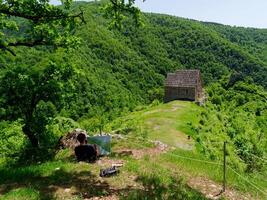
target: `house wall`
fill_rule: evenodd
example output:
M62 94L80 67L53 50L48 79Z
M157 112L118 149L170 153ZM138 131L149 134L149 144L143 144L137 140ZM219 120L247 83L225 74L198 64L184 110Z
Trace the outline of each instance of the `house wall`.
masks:
M188 100L195 101L197 97L196 92L196 88L194 87L165 87L165 97L164 101L167 102L169 102L175 100Z
M202 82L201 77L199 77L198 80L197 89L196 90L197 96L196 94L196 99L198 99L202 98L203 93Z

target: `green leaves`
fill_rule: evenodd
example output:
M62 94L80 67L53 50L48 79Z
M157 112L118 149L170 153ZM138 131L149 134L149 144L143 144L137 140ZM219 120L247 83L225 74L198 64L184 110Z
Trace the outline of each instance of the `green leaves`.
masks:
M84 21L83 16L83 11L75 14L70 14L69 10L72 0L67 0L63 1L63 7L57 7L50 4L48 0L22 0L18 1L14 0L8 0L0 3L0 50L8 51L14 55L16 54L11 47L26 46L31 47L41 45L45 45L55 47L69 47L73 44L71 47L77 45L78 38L73 35L75 27L82 21ZM77 18L81 20L76 21Z
M40 142L41 140L45 141L45 136L42 135L46 133L46 127L55 116L57 112L63 108L64 104L63 91L69 82L69 78L75 73L71 65L66 64L59 65L58 63L50 61L50 63L42 70L34 70L31 68L14 67L13 69L9 69L0 80L0 88L1 96L0 107L2 111L0 115L0 120L8 120L15 121L21 119L24 126L23 128L24 134L28 136L32 143L36 140Z
M40 101L39 101L33 113L33 119L31 123L32 130L36 135L40 143L40 144L46 145L46 146L50 144L45 142L48 141L49 137L46 134L47 130L46 126L51 123L54 118L55 116L56 118L57 110L55 106L52 102L48 101L49 102L45 102L42 100Z
M69 9L71 5L71 3L74 1L72 0L61 0L61 3L64 5L65 9Z
M123 22L130 17L132 18L137 26L139 26L143 25L141 17L141 12L138 8L134 6L135 0L127 0L129 1L121 0L110 0L110 3L106 4L103 8L103 9L105 13L105 17L111 19L110 26L110 28L114 28L121 29L123 26Z
M15 52L11 47L25 46L30 47L38 46L42 45L56 47L73 48L79 44L79 39L74 36L75 30L79 23L85 23L83 10L77 11L77 10L70 12L72 0L61 0L63 6L56 6L49 4L49 0L8 0L0 2L0 50L8 51L15 56ZM134 6L134 0L125 1L123 0L110 0L108 4L104 8L107 17L111 18L110 26L121 29L122 25L126 18L132 17L138 27L142 24L141 19L141 13L139 9Z
M231 149L230 154L231 164L237 164L238 162L243 165L245 170L249 172L258 171L263 171L265 170L263 161L254 157L256 156L260 158L267 155L266 147L267 141L264 135L266 135L266 123L262 124L263 121L267 121L267 115L264 115L266 108L266 101L267 95L265 91L260 87L236 78L240 76L230 76L228 80L221 81L221 84L215 83L208 87L207 90L209 94L208 102L206 108L207 115L202 117L202 124L199 128L199 136L203 142L208 144L213 141L219 141L228 140L228 144ZM212 146L205 145L201 148L206 148L205 150L211 154L215 154L216 150L212 150ZM231 87L223 82L231 82ZM217 155L221 149L217 149Z
M0 124L0 157L3 158L8 157L12 157L12 161L14 162L18 157L22 151L25 146L26 142L27 141L25 136L22 131L22 125L20 121L15 121L11 122L7 121L1 121Z

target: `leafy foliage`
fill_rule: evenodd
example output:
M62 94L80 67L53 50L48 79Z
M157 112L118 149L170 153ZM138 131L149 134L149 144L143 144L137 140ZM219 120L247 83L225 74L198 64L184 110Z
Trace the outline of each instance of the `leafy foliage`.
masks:
M237 81L230 89L227 79L226 79L220 83L215 83L208 87L209 101L206 106L206 111L202 113L202 122L197 128L198 140L201 145L202 151L214 158L218 158L221 150L219 145L213 142L228 141L229 151L231 162L237 164L238 160L236 156L240 158L239 167L247 171L251 172L259 170L267 170L262 159L262 158L267 156L266 148L267 150L266 130L267 112L267 94L261 87L242 81Z
M37 146L39 141L38 139L40 136L35 134L42 134L48 122L56 113L56 111L61 109L63 105L62 91L64 86L63 82L68 80L71 76L73 72L71 66L57 66L52 62L48 67L42 71L16 67L13 69L9 69L1 80L1 89L2 98L1 107L4 107L1 118L5 120L15 120L22 119L25 125L24 124L23 130L29 138L34 146Z
M0 49L8 51L14 55L15 53L11 47L24 46L30 47L40 45L48 45L56 47L61 46L68 47L76 43L78 38L72 34L77 23L77 18L84 21L82 11L77 14L70 15L68 11L72 0L62 0L63 7L57 7L49 4L49 0L19 0L21 1L13 0L5 0L7 1L0 0Z
M136 25L142 25L141 18L141 12L138 8L134 6L135 0L127 0L129 1L121 0L110 0L109 3L104 6L103 10L105 11L105 15L106 17L111 19L110 27L114 27L120 29L122 28L123 22L127 19L129 15L133 18ZM146 0L142 0L144 1Z
M11 122L7 121L1 121L0 124L0 157L3 158L12 158L13 162L20 156L21 150L26 146L27 142L26 138L22 131L22 124L18 121Z

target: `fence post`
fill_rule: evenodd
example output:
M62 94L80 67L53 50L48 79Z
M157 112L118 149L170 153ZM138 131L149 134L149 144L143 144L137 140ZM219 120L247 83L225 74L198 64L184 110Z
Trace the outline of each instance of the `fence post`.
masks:
M226 140L224 143L223 150L224 154L223 165L223 188L222 192L225 192L226 188L226 142L227 144Z

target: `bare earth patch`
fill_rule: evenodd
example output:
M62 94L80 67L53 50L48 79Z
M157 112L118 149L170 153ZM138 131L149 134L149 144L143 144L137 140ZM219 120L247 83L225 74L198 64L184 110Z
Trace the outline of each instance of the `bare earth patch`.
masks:
M124 162L125 161L116 159L111 159L107 157L104 157L100 159L95 163L101 167L110 167L115 164L122 164L123 166Z
M176 147L177 147L184 150L191 151L194 149L194 144L192 141L191 143L187 141L187 143L181 142L176 142Z
M187 183L190 187L199 191L207 197L207 198L217 200L215 199L220 199L222 196L230 200L250 200L254 198L249 195L250 194L242 194L239 192L235 190L228 188L226 188L226 190L222 195L221 193L222 189L222 185L218 184L211 180L204 177L191 177L188 181Z
M83 200L119 200L119 197L116 195L109 195L111 196L99 197L86 198Z
M127 156L131 156L136 159L140 159L144 157L145 156L153 156L158 155L162 153L166 153L169 149L169 147L165 144L164 144L159 141L154 141L155 146L156 145L154 148L138 149L121 149L115 152L115 154L122 156L124 155Z

